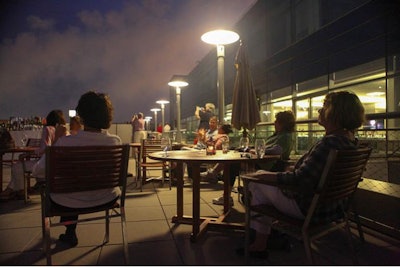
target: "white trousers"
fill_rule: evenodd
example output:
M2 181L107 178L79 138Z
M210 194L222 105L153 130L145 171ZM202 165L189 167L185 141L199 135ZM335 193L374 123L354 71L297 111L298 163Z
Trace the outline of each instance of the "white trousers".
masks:
M15 191L22 190L24 189L24 174L22 162L18 161L12 165L11 174L11 179L9 183L8 188L9 188ZM31 172L34 165L37 161L35 160L28 160L26 161L25 162L26 170Z
M133 142L136 143L140 143L141 141L141 139L147 139L147 131L135 131L134 134L134 138Z
M282 192L278 187L272 186L250 182L249 185L249 190L251 193L251 205L268 204L273 205L275 208L284 213L295 218L304 219L304 215L302 213L295 200L287 197ZM251 220L250 227L260 233L264 234L269 235L271 231L271 226L273 222L273 218L266 216L261 216Z

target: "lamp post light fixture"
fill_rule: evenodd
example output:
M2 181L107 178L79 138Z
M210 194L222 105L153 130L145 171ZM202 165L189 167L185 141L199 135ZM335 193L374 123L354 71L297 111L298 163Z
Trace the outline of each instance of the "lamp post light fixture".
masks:
M153 108L149 111L153 111L154 113L154 127L155 125L154 130L155 131L157 131L157 112L161 110L160 108Z
M165 114L164 116L165 112L164 113L165 109L165 105L169 103L169 101L167 100L160 100L156 101L156 103L161 105L162 122L163 129L162 132L164 132L165 120Z
M181 132L181 114L180 103L181 91L181 87L185 87L189 84L180 76L174 75L170 82L168 84L169 86L177 88L176 89L176 105L177 115L176 113L177 123L176 140L179 144L180 143L182 139Z
M218 79L217 83L218 93L218 118L220 123L224 123L224 110L225 106L224 85L224 61L225 51L224 45L233 43L239 40L239 35L233 31L223 30L215 30L204 33L201 37L201 40L206 43L216 45L217 49L217 61Z

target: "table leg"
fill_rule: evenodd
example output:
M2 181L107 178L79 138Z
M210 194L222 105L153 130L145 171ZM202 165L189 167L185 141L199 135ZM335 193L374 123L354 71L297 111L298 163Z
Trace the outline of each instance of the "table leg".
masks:
M223 193L224 199L224 214L227 214L230 210L230 193L231 189L230 182L230 164L226 163L224 163L223 179L224 181L224 195Z
M1 153L0 156L0 192L4 191L3 190L2 188L3 180L3 155L5 154Z
M177 177L177 213L176 217L179 219L182 219L183 217L183 194L184 176L183 163L181 162L177 162L176 171Z
M193 223L191 239L193 241L195 241L198 236L200 232L200 163L193 163L192 166L192 187L193 185L192 201Z

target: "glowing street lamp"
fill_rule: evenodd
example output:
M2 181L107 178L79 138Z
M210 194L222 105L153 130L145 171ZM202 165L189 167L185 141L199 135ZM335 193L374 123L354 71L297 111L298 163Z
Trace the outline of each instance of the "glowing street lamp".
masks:
M165 118L164 112L165 108L165 105L169 103L169 101L167 100L160 100L156 101L156 103L161 105L162 121L162 125L163 127L162 130L163 128L162 132L164 132Z
M155 131L157 131L157 112L161 110L162 109L157 108L153 108L149 111L153 111L154 113L154 127L155 125L154 130Z
M217 60L218 80L217 84L218 92L218 118L220 123L224 123L224 109L225 105L224 86L224 58L225 54L224 49L225 51L224 45L233 43L239 40L239 35L233 31L223 30L214 30L203 34L201 37L201 40L207 43L216 45L217 49Z
M179 144L181 141L181 115L180 104L181 88L186 86L189 84L180 76L174 75L171 80L168 84L169 86L177 88L176 89L176 98L177 122L177 129L176 140Z

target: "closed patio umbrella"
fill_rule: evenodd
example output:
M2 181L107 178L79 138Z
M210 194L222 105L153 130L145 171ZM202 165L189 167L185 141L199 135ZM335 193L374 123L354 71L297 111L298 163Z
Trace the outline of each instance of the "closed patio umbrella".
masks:
M256 95L254 88L249 64L247 54L246 47L241 40L240 45L236 55L235 61L236 75L234 84L234 88L232 106L232 123L233 127L239 130L244 127L243 137L247 137L247 133L246 129L251 130L255 127L257 123L261 121L259 111Z

